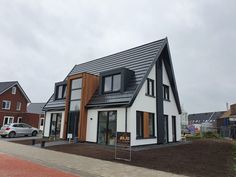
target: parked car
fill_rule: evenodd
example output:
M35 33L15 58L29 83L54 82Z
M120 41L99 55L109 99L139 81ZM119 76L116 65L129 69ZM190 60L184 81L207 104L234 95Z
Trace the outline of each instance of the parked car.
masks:
M12 124L7 124L2 127L0 131L0 136L2 137L4 137L9 136L7 137L12 138L18 136L36 136L39 132L39 130L38 129L31 126L27 124L23 123L10 123Z

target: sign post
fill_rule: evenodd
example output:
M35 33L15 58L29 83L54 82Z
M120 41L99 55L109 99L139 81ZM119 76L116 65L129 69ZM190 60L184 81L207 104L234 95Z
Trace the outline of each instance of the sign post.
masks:
M115 159L129 161L131 161L131 133L129 132L117 132L116 135L115 152ZM127 156L127 152L128 154L128 159ZM126 158L125 156L126 153Z

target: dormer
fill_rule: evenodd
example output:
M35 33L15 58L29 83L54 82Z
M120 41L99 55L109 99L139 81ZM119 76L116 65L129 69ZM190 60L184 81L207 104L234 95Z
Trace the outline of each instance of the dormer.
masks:
M123 92L127 89L129 81L133 77L134 73L134 71L132 71L126 68L119 68L111 70L110 70L100 73L100 82L99 93L102 94L107 94L112 93Z
M54 94L54 100L58 100L65 99L66 97L66 81L62 81L64 82L59 82L55 83Z

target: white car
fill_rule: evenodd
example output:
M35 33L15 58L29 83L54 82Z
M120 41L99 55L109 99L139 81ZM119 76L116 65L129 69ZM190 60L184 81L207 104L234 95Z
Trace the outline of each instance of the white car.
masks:
M38 129L31 126L27 124L23 123L12 123L10 124L6 124L2 127L0 131L0 136L2 137L6 137L7 135L10 139L11 138L18 136L38 136L36 135L40 132L39 131Z

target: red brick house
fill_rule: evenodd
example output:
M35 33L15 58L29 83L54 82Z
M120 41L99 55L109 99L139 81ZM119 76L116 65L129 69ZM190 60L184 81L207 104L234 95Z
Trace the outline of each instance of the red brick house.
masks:
M0 101L1 105L0 110L0 127L6 124L12 123L15 122L23 122L35 127L39 127L39 116L40 115L36 114L27 113L27 104L30 103L30 100L20 85L17 81L13 81L9 82L0 82Z

